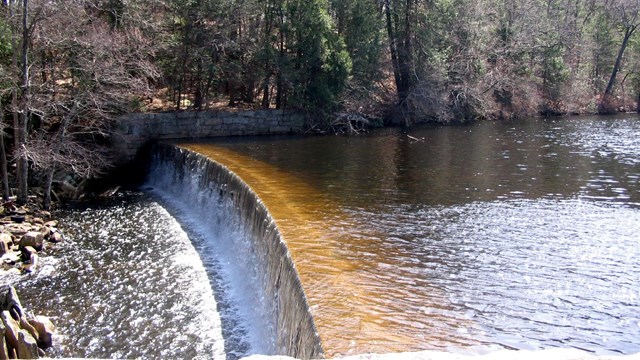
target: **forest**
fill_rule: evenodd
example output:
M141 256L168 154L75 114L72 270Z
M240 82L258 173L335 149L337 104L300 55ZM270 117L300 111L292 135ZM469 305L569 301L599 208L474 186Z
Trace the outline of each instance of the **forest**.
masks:
M10 196L9 170L15 171L18 202L26 202L29 171L34 172L48 194L56 172L72 173L81 178L97 177L110 165L106 149L112 120L128 112L264 108L304 111L321 126L347 114L381 124L408 125L425 122L445 123L530 116L636 111L640 100L640 44L634 34L640 23L640 0L65 0L3 0L0 10L0 160L3 198Z

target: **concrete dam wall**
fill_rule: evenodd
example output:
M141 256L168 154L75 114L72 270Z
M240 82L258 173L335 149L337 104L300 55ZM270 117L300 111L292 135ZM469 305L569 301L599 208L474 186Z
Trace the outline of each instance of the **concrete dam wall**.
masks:
M300 133L305 125L305 118L303 114L289 111L266 110L244 111L235 112L227 111L180 112L164 113L143 113L131 114L120 117L116 122L112 134L113 147L117 153L117 163L125 163L133 159L141 148L151 141L175 139L189 139L213 137L252 135L270 135Z
M265 206L253 190L234 173L223 165L203 155L170 144L159 144L153 147L150 176L166 179L154 182L156 186L162 187L189 204L201 214L204 221L213 222L214 227L220 229L233 228L222 234L222 238L234 238L226 235L238 231L237 240L218 246L228 246L235 250L241 249L237 261L250 262L264 297L260 302L267 305L267 321L271 329L267 335L273 338L275 354L304 359L323 357L323 349L301 282L290 254L273 219ZM214 247L211 251L220 251Z

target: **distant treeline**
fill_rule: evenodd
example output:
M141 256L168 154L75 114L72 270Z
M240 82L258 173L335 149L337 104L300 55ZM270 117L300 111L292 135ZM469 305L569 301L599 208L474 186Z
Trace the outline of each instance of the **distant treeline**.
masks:
M147 35L155 48L153 61L161 74L155 85L167 89L165 96L174 108L202 108L221 101L230 104L282 108L300 108L314 112L329 113L339 110L373 116L393 115L392 120L408 123L427 121L462 121L481 118L507 118L520 115L607 112L636 109L640 85L640 47L633 34L640 23L638 0L262 0L224 0L128 2L113 0L101 5L111 16L115 27L140 27L139 18L149 27Z
M634 34L640 23L640 0L170 0L3 0L0 9L0 117L5 125L0 140L10 139L1 157L15 158L20 179L30 167L43 171L50 184L57 169L66 169L84 177L96 176L108 162L99 146L107 141L109 120L120 114L132 111L203 109L222 106L298 109L313 114L322 123L338 113L405 124L430 121L451 122L545 114L610 112L636 110L640 94L640 44Z

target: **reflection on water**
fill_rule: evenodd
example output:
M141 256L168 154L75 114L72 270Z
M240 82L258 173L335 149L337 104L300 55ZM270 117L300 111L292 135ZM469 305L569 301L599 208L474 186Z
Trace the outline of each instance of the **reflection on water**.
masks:
M409 136L397 128L357 137L281 138L235 139L211 143L181 144L222 162L248 182L267 205L291 249L328 354L446 349L464 351L480 346L531 349L551 347L574 347L601 353L632 353L640 351L640 251L638 235L640 231L640 142L640 121L635 117L534 120L512 123L486 123L462 127L428 127L410 130Z

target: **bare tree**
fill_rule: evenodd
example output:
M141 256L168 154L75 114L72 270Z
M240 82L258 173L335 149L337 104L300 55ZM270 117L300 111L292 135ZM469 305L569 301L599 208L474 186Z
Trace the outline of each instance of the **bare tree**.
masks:
M30 98L30 111L37 120L26 140L20 153L37 169L45 173L45 207L49 207L51 199L51 188L55 173L60 170L82 178L95 177L109 168L108 135L112 120L119 115L135 109L137 100L150 94L150 82L157 77L157 73L150 61L153 53L150 43L136 26L127 27L119 16L118 26L112 26L112 18L94 6L88 6L86 1L69 1L64 9L50 2L42 1L43 13L46 17L33 32L30 44L37 61L33 61L33 75L29 77L32 91Z
M29 72L29 66L28 62L30 33L29 20L29 0L23 0L22 13L22 35L21 58L21 94L20 98L19 109L13 110L19 112L18 121L15 129L15 155L17 158L17 177L18 189L17 204L26 204L27 200L28 184L28 161L24 149L26 142L29 111L29 97L30 93Z
M617 75L621 67L623 57L631 37L640 25L640 0L620 0L614 1L611 6L612 16L616 18L623 32L623 37L606 89L599 105L599 113L609 113L613 111L611 101L613 90Z

